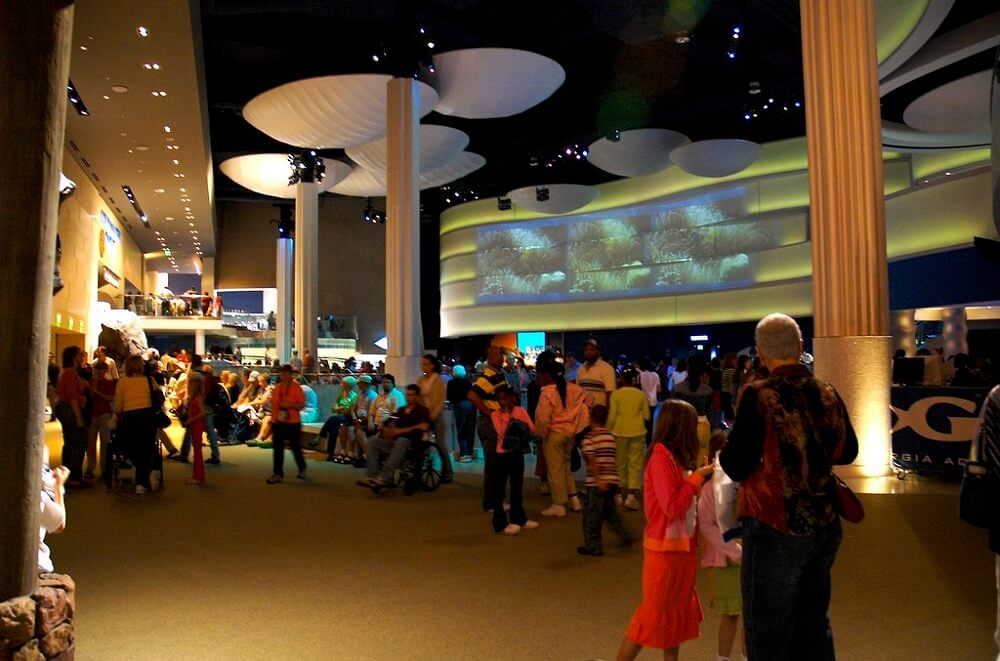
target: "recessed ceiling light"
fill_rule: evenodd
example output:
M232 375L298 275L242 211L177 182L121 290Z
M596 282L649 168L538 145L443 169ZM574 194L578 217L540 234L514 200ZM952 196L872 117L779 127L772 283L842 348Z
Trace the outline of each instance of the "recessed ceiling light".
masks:
M128 92L129 88L124 85L112 85L111 90L116 93L123 94Z
M157 188L152 191L155 193L160 194L165 193L165 189L161 188Z
M689 33L684 31L678 33L675 37L675 43L680 44L685 44L689 43L691 39Z
M103 95L103 99L106 100L110 100L110 96L107 95Z
M170 216L166 216L163 220L170 221L174 220L174 217Z
M190 227L194 227L194 223L193 222L189 222L189 225Z
M182 187L180 187L179 190L181 192L186 192L186 188Z
M131 154L135 153L134 152L132 149L128 149L128 153Z
M144 38L149 36L149 29L141 25L137 27L136 31L139 37L143 37Z
M80 50L82 51L86 51L88 50L86 46L80 46Z
M163 128L164 132L167 133L171 133L172 130L170 126L168 125L164 125Z
M179 165L179 160L177 159L173 159L173 164L178 165Z
M136 145L135 148L136 151L145 152L149 150L149 147L145 145Z

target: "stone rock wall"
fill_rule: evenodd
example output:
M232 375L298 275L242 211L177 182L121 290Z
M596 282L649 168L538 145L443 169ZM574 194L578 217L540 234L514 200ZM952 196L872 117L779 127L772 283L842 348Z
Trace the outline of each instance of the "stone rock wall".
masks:
M69 576L51 573L40 574L38 586L31 596L16 598L0 603L0 661L42 661L47 660L72 661L75 656L73 621L75 606L75 584Z

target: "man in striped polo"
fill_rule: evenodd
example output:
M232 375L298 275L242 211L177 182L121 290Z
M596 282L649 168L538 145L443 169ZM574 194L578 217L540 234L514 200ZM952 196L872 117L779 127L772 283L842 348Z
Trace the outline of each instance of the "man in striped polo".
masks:
M578 367L576 382L587 394L588 403L590 407L597 405L609 406L611 393L616 390L616 374L614 368L601 358L601 352L597 340L589 337L584 344L584 363Z
M491 416L493 411L501 408L496 393L497 387L506 383L503 371L503 353L500 347L490 346L487 351L487 364L482 374L474 383L468 397L478 412L477 419L477 431L484 454L484 511L489 509L487 488L491 481L491 467L497 439Z

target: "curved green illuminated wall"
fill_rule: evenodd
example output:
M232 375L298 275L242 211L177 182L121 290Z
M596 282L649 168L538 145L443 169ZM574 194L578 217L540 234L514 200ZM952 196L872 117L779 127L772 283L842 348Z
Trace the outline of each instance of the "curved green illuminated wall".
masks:
M477 234L480 229L515 222L530 227L554 218L514 207L511 211L499 212L494 198L460 205L445 212L441 219L441 333L444 337L530 330L564 331L594 328L621 328L749 320L778 309L796 315L811 314L811 243L806 240L786 240L777 248L753 254L751 286L680 294L658 294L583 301L542 300L511 303L483 302L477 285ZM977 149L922 155L884 154L887 237L888 258L892 259L970 244L974 235L995 236L990 214L989 150ZM809 199L804 138L764 145L761 157L750 168L724 179L708 179L687 174L674 166L652 176L620 180L599 186L601 194L590 204L571 215L677 200L696 192L718 192L737 186L749 190L748 217L801 216L805 228ZM943 176L956 169L962 174Z

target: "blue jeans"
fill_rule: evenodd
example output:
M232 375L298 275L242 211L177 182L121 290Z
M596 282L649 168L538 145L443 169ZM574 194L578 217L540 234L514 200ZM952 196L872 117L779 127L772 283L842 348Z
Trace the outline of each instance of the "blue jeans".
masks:
M212 460L217 460L220 458L219 445L219 436L214 421L214 414L207 407L204 418L206 434L208 435L211 448L211 456ZM186 459L192 446L192 441L190 431L186 430L180 451L181 455Z
M842 532L839 518L827 528L819 529L813 534L797 536L782 533L756 519L746 517L743 522L743 550L741 579L747 655L750 660L779 661L807 659L811 661L833 661L835 656L832 632L828 614L831 591L831 569L842 539Z

